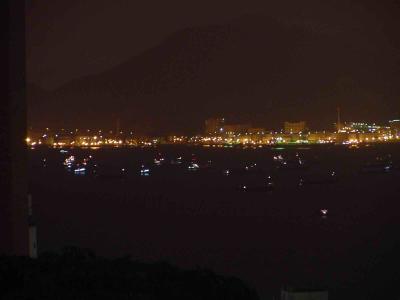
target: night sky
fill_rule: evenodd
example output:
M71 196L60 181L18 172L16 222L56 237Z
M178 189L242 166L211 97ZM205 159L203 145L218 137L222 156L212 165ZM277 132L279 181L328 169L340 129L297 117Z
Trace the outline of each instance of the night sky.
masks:
M112 127L116 118L120 118L124 127L150 133L193 132L200 131L204 118L223 115L237 122L246 121L269 128L277 128L285 120L305 119L314 128L330 128L335 119L335 108L341 105L344 119L382 122L400 115L400 38L398 34L400 9L398 1L277 1L243 1L239 3L207 0L199 1L58 0L54 1L29 1L27 13L27 66L29 121L31 126L90 127ZM87 118L73 116L84 114Z

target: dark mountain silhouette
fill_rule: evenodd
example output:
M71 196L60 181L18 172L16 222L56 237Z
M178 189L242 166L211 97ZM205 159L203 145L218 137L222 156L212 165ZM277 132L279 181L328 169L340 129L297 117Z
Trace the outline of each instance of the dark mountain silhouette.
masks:
M51 102L51 93L43 89L37 85L33 83L27 83L26 88L27 97L28 101L28 106L27 117L29 126L42 127L46 127L54 123L52 111L54 108L54 102Z
M45 109L47 113L32 111L32 115L48 120L48 114L53 115L51 126L64 127L82 126L114 128L115 118L120 118L122 127L132 128L141 133L193 133L201 130L204 119L213 116L225 116L232 120L251 122L256 125L277 128L285 120L306 119L315 128L330 126L335 120L335 110L338 105L343 107L344 117L356 119L371 119L391 117L394 107L390 107L385 100L396 95L394 85L387 70L392 63L393 54L389 48L383 53L368 45L368 38L361 34L325 33L296 26L291 26L259 16L244 16L228 24L184 29L169 37L158 46L104 73L77 79L48 94Z

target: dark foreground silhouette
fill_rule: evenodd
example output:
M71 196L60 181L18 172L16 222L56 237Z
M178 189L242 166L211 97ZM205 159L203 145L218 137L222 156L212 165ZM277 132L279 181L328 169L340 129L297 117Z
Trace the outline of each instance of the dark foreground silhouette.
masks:
M244 299L249 300L258 299L257 293L240 280L236 278L220 276L211 271L202 269L192 270L182 270L167 263L162 262L152 263L145 263L132 260L128 257L124 258L108 259L95 256L91 251L74 248L66 248L60 254L50 253L43 254L36 260L25 257L0 257L0 280L1 286L0 299L197 299Z

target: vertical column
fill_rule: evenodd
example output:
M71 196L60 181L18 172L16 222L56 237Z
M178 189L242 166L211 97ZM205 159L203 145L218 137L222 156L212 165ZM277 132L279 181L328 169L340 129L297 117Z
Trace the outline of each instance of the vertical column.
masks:
M28 194L28 217L29 235L28 240L29 238L29 257L33 258L37 258L38 256L37 234L37 229L33 214L32 196Z
M341 128L341 118L340 111L340 107L337 107L337 132L340 132Z
M3 92L0 111L0 125L1 129L0 140L0 216L0 253L23 255L28 255L28 229L27 206L27 151L25 142L26 132L25 69L25 0L7 0L4 12L8 13L8 21L6 51L1 57L4 61L2 65L7 67L0 69L6 79L6 88Z

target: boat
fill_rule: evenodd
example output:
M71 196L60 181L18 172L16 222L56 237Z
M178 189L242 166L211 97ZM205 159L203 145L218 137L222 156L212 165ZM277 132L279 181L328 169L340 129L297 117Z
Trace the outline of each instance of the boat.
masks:
M295 170L308 168L305 160L297 153L295 153L297 154L293 157L286 158L281 155L275 156L274 155L273 159L276 164L277 169L289 170Z
M158 166L162 165L164 163L165 159L162 155L161 153L158 153L154 159L154 164Z
M181 165L183 162L183 160L182 156L180 156L175 159L171 160L171 165Z
M143 176L149 176L150 174L150 169L144 165L141 165L140 171L140 175Z
M200 167L197 163L193 162L191 162L188 167L188 170L191 171L198 171L196 170L200 169Z
M382 162L371 162L373 163L368 163L362 166L361 168L361 172L366 173L386 173L391 171L393 166L392 165L391 163L387 162L388 163Z
M392 171L394 168L392 160L392 156L389 154L387 155L380 155L376 156L374 160L372 162L368 162L364 164L361 168L361 172L366 173L386 173Z
M338 177L336 171L332 171L328 173L322 173L307 174L300 177L299 182L299 186L309 185L330 184L336 183L338 181Z
M265 181L261 183L251 182L246 182L241 184L237 186L237 190L245 192L266 192L271 191L274 189L275 185L273 181L271 176L268 176L266 180Z

